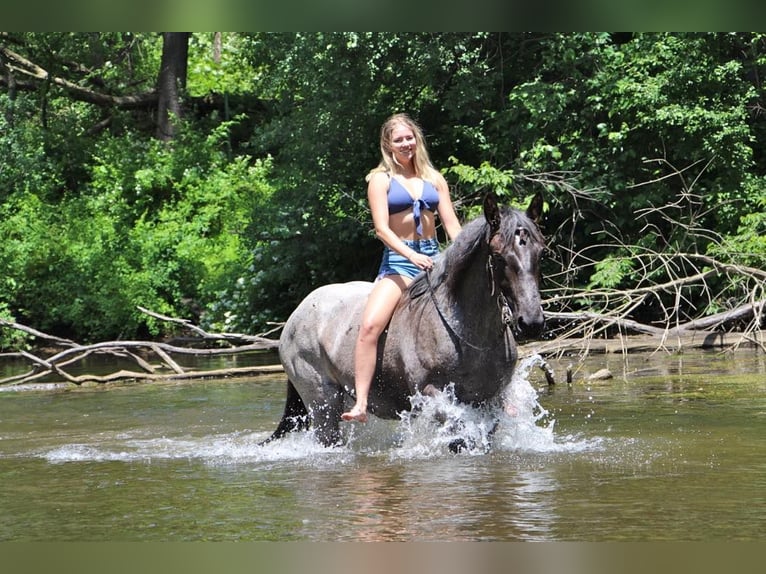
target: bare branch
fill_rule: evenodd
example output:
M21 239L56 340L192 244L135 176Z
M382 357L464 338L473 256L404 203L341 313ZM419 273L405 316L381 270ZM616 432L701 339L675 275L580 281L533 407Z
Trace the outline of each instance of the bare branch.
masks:
M152 90L144 93L126 96L116 96L97 92L56 76L51 77L48 71L6 47L0 45L0 61L5 61L5 67L11 72L17 72L37 81L49 81L67 91L73 99L103 106L113 106L123 108L142 108L156 105L158 97L157 92Z
M26 326L0 319L0 325L19 330L66 348L48 357L37 356L27 351L0 354L0 358L22 358L32 363L32 370L0 379L0 385L17 385L28 384L46 377L52 377L79 385L85 382L97 382L102 383L125 379L155 380L238 376L277 372L281 371L281 365L242 366L205 370L182 367L172 355L219 356L243 355L257 351L275 350L279 341L259 336L248 336L237 334L211 334L185 320L168 317L142 309L150 315L182 326L200 334L192 342L196 345L224 340L228 346L211 348L185 347L150 341L112 341L81 345L69 340L51 336ZM68 368L81 364L84 359L94 354L109 355L119 359L121 363L129 362L138 366L140 370L133 370L122 368L106 375L82 374L75 375L69 372ZM149 360L151 356L159 360L159 366L154 366Z
M211 340L237 342L244 341L253 343L264 342L268 345L272 343L270 339L265 339L265 335L257 335L253 336L249 335L234 333L210 333L195 325L188 320L169 317L139 306L137 307L141 312L158 319L180 325L192 331L205 340ZM280 324L267 333L271 333L281 328Z
M74 347L78 344L73 341L66 339L49 335L29 327L0 318L0 327L4 326L7 327L24 332L33 336L61 346L69 346Z

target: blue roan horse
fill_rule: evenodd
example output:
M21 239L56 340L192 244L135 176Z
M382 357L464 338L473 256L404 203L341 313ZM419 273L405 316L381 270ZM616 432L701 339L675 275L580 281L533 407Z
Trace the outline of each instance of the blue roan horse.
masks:
M437 258L431 271L419 274L403 295L378 345L378 362L368 402L369 412L381 418L396 419L400 412L411 409L410 397L419 392L427 394L454 384L455 397L461 402L481 405L495 400L510 382L517 357L515 336L532 337L539 335L545 325L539 290L539 259L545 243L536 223L542 213L542 196L537 194L525 212L499 206L491 194L484 200L484 215L466 224L454 242ZM290 432L314 427L317 439L327 446L340 443L339 418L354 393L354 351L360 320L372 283L354 282L321 286L306 297L288 319L280 339L279 354L288 378L286 407L280 423L266 443Z

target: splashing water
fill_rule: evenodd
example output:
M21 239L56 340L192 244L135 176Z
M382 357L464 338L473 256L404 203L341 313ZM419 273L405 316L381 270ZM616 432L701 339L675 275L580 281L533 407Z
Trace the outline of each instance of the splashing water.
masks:
M349 424L341 426L347 443L343 447L324 448L315 440L311 431L294 433L266 445L259 444L269 434L246 431L200 436L151 436L151 429L100 434L97 440L86 443L71 443L36 454L49 462L106 461L200 460L213 465L299 460L305 463L324 464L364 454L384 454L395 460L423 459L458 452L471 456L481 455L493 450L537 453L586 450L594 445L570 436L557 440L554 434L554 418L539 404L537 393L529 381L529 371L543 360L538 356L532 356L519 362L510 383L503 391L497 404L478 408L457 402L453 385L431 396L418 394L411 398L412 411L400 414L400 421L385 421L372 417L366 425Z
M538 402L537 393L528 380L530 369L540 363L541 357L536 355L520 361L508 386L501 392L500 401L496 404L480 408L459 403L455 397L453 384L435 396L416 395L412 400L413 411L401 415L401 443L396 452L396 456L407 458L427 457L439 453L456 450L474 455L484 454L491 449L543 452L570 449L570 444L556 442L553 432L555 422L547 411Z
M93 461L98 462L116 461L129 462L148 462L166 460L199 460L214 466L245 463L300 460L304 463L319 455L326 456L328 452L335 451L340 453L342 449L328 449L323 447L308 433L296 433L267 445L259 444L269 434L263 433L240 432L199 437L177 437L141 438L124 433L111 437L105 436L97 443L87 444L83 443L69 444L39 454L50 463Z

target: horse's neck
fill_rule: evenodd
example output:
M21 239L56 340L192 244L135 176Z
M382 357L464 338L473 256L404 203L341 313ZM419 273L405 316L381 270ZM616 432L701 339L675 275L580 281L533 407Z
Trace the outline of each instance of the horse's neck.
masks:
M453 277L448 287L445 283L441 296L446 302L456 324L454 328L480 337L494 330L492 327L501 325L500 312L497 301L498 293L493 293L487 269L487 262L488 254L480 252L473 255L469 264L462 269L459 277Z

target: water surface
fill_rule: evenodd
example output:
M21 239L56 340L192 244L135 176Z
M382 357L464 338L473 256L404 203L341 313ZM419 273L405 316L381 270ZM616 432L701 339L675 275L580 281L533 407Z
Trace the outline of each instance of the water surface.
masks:
M272 432L283 408L284 380L280 375L239 380L128 384L77 390L0 392L0 509L0 540L97 541L281 540L344 541L703 540L760 540L766 532L766 430L766 359L756 351L740 351L732 356L710 351L674 355L594 356L583 362L571 359L550 362L561 378L568 362L576 367L574 384L549 387L535 365L510 388L514 414L477 412L451 403L447 397L423 408L440 409L465 422L463 434L491 448L455 455L446 446L455 435L426 417L347 426L349 445L330 449L320 447L306 433L264 446L257 444ZM607 366L615 378L589 382L586 376ZM495 420L501 421L493 437L488 436Z

